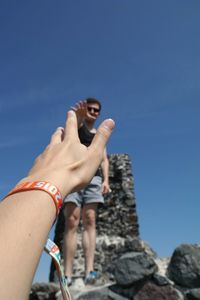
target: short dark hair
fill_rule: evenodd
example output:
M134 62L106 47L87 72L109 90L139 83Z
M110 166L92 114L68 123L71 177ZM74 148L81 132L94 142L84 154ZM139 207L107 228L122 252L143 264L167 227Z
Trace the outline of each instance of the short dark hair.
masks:
M101 107L102 107L101 103L98 99L91 97L87 98L86 99L87 104L96 103L99 105L99 108L101 112Z

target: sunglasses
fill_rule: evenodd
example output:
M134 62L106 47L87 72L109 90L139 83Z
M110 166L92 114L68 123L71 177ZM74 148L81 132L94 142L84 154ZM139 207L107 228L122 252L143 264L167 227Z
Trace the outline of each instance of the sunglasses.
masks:
M88 105L87 110L90 112L94 111L95 113L99 113L100 111L100 109L93 107L89 106Z

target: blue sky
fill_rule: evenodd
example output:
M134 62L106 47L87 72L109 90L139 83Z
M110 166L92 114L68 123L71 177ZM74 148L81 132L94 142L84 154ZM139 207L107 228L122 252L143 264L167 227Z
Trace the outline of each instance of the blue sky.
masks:
M200 121L200 1L172 0L165 1L159 0L74 0L44 0L20 1L0 0L0 7L0 148L0 193L1 199L21 177L25 176L36 156L43 150L55 128L64 124L66 112L76 101L89 96L95 96L101 100L103 108L100 120L111 117L116 121L116 127L108 146L108 153L128 153L132 161L141 238L147 241L160 256L171 255L175 247L181 243L199 243L198 229L200 225L199 211L200 145L199 135ZM47 281L50 261L45 253L41 259L35 281ZM53 229L49 235L53 237Z

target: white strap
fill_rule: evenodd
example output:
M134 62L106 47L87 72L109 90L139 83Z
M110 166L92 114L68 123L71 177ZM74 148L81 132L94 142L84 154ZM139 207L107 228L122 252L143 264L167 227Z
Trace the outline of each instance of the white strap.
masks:
M61 290L62 294L64 300L72 300L69 290L67 287L66 280L61 268L61 255L58 247L52 240L48 239L44 248L45 252L49 254L53 259L56 269L59 280Z

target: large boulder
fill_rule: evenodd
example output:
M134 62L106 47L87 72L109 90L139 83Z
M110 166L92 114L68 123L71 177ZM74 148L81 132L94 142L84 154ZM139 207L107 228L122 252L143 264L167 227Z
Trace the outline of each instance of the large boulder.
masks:
M185 287L193 288L197 288L200 287L200 249L199 245L193 244L183 244L179 246L178 246L173 253L168 267L168 277L178 285Z
M131 252L123 255L115 262L114 275L116 282L121 286L127 287L128 286L133 285L137 282L145 280L154 274L158 269L158 268L154 261L152 257L143 252L140 253L136 252Z

